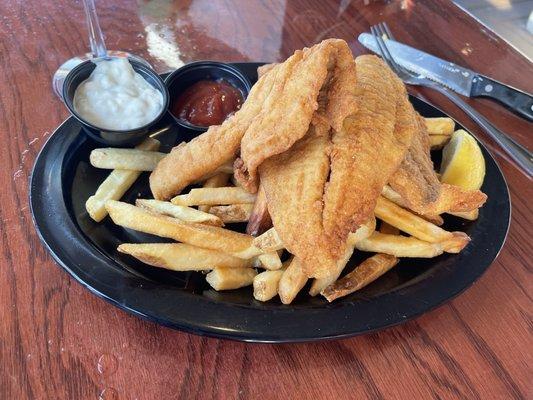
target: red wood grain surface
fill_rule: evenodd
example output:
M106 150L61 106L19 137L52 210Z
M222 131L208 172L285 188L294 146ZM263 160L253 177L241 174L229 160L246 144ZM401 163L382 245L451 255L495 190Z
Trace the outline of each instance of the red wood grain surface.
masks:
M129 315L90 294L56 266L36 236L28 206L28 180L35 157L54 128L69 114L52 92L50 78L61 62L88 49L82 5L77 1L17 0L0 2L0 185L0 399L152 399L231 398L436 399L517 399L533 397L531 238L532 183L510 164L462 112L438 95L421 89L418 93L448 112L489 144L501 164L512 193L513 218L507 243L496 262L476 284L455 300L409 323L374 334L334 342L287 345L253 345L194 336L164 328ZM365 52L355 38L371 24L386 20L399 40L533 93L533 65L494 34L447 1L416 1L284 0L272 1L246 0L132 1L97 1L98 10L109 48L132 51L152 61L161 72L193 60L275 61L284 59L295 50L328 37L346 38L355 54ZM498 126L531 149L533 126L490 101L474 100L469 102Z

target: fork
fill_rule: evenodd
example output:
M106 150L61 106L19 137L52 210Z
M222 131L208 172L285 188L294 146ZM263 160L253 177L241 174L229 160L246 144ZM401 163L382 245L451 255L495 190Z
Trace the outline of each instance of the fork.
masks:
M404 83L411 85L427 87L435 90L446 96L450 100L458 106L475 122L485 130L491 137L516 163L531 179L533 172L533 157L531 152L498 129L493 125L484 117L459 97L443 86L425 77L415 74L399 65L394 59L388 49L386 42L383 38L383 35L390 39L395 40L386 23L380 23L371 27L371 32L377 44L382 57L388 65Z

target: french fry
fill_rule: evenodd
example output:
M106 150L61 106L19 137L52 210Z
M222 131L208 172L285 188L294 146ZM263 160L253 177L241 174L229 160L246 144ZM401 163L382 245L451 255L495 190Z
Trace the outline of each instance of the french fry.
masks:
M351 272L322 291L321 293L329 302L352 293L366 286L384 274L397 264L399 260L393 256L385 254L376 254L363 262Z
M451 136L455 129L455 123L453 119L445 117L435 117L433 118L424 118L429 135L444 135Z
M206 280L212 288L218 291L236 289L251 285L255 276L257 275L257 271L252 268L216 268L206 275Z
M270 300L278 294L278 288L279 282L285 270L280 269L275 271L265 271L255 276L253 280L253 295L256 300L265 302Z
M244 189L236 187L220 187L216 188L201 188L193 189L187 194L179 195L170 200L173 204L185 206L208 205L223 205L253 203L255 200L256 196L245 191Z
M166 215L188 222L199 223L203 223L215 226L223 226L223 221L218 216L200 211L189 207L175 205L169 202L150 199L136 199L136 205L138 206L158 213Z
M206 249L182 243L153 243L131 244L125 243L118 246L118 251L132 256L147 264L157 267L177 271L209 270L220 267L229 268L245 268L251 266L251 260L245 260L214 250Z
M479 216L479 209L475 209L471 211L461 212L450 212L449 214L460 218L472 221L476 220Z
M382 190L382 196L403 208L409 209L409 206L405 200L396 192L389 186L385 185ZM431 214L421 215L414 213L417 215L434 224L439 226L444 223L443 218L439 215L429 215Z
M357 243L356 248L361 251L381 253L392 255L398 257L433 258L443 253L443 246L439 243L431 243L420 240L413 237L408 237L397 235L386 234L378 232L374 232L371 236Z
M284 248L283 244L275 228L271 228L261 235L253 239L253 244L257 247L261 249L265 252L270 252L280 250Z
M229 174L222 172L219 173L205 180L202 186L205 188L210 188L223 187L227 186L230 176Z
M195 246L216 250L233 255L239 258L249 259L262 254L261 250L252 245L253 237L218 227L202 224L184 222L174 218L154 213L144 209L126 203L115 201L108 201L105 206L114 223L123 227L159 236L169 238Z
M302 265L299 259L295 257L293 257L287 268L283 273L278 284L278 293L283 304L290 304L294 299L298 293L305 285L308 279L303 270Z
M93 167L104 169L117 169L139 171L153 171L160 160L167 155L164 153L136 149L114 148L98 148L90 152L90 162Z
M470 242L470 238L466 233L462 232L452 232L452 238L449 239L441 243L445 252L452 253L458 253Z
M274 252L268 252L264 254L259 255L257 258L262 268L269 270L278 270L282 267L282 263L278 254L276 251L272 251Z
M216 216L225 223L236 223L245 222L249 220L253 208L253 204L233 204L225 206L212 206L208 212Z
M88 199L85 205L87 211L89 215L94 221L99 222L103 220L107 216L107 212L105 208L105 203L109 200L119 200L133 184L141 174L141 171L121 170L113 170L105 180L99 186L95 194ZM150 138L148 138L135 148L140 150L153 151L158 150L160 145L160 141Z
M334 270L328 271L327 275L321 278L315 278L308 293L312 296L316 296L323 290L337 280L341 274L353 253L354 249L353 243L348 243L347 248L343 256L338 260Z
M368 237L374 232L376 225L376 220L372 217L368 222L362 225L355 232L350 234L347 241L347 247L343 256L337 261L336 268L330 271L325 277L314 279L309 292L310 296L316 296L324 289L331 284L336 281L341 274L353 253L355 244Z
M430 145L432 150L436 150L440 149L450 141L451 136L447 135L430 135L429 137L430 141Z
M423 241L441 244L445 252L452 253L458 253L469 243L470 239L464 232L449 232L397 205L381 196L379 197L375 211L376 216L391 225Z
M205 188L223 187L227 185L229 178L230 175L226 173L222 172L221 172L204 181L203 186ZM208 205L199 205L198 210L205 212L209 212L209 209L212 207Z
M383 221L382 221L380 225L380 227L379 231L384 234L399 235L400 233L399 229Z
M381 195L378 199L375 211L376 217L401 230L421 240L433 243L443 242L453 238L453 234L433 224L390 201Z
M259 187L256 200L246 228L246 233L253 236L257 236L261 234L267 230L272 226L272 221L270 215L268 211L267 204L266 194L263 188L260 183Z

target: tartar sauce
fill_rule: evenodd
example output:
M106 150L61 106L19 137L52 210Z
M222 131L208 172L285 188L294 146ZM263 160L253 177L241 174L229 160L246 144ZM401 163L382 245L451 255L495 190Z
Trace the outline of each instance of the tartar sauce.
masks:
M136 73L126 58L114 58L116 59L98 61L95 68L88 79L81 83L76 90L74 98L74 106L76 110L86 121L99 128L113 130L128 130L138 128L147 124L154 120L163 108L163 97L161 93L147 82L140 74Z

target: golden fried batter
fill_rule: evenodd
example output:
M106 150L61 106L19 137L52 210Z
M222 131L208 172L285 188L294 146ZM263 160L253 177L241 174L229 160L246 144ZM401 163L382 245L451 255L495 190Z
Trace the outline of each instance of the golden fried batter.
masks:
M333 133L330 160L331 169L329 181L325 189L323 221L326 234L331 237L332 245L341 250L349 233L354 231L372 215L378 197L391 175L398 167L405 155L416 127L414 118L415 112L408 100L404 86L379 57L367 55L356 58L357 82L355 89L357 112L346 119L342 129Z
M306 136L295 144L291 149L281 154L274 156L263 162L259 168L261 179L261 184L265 191L268 207L274 226L287 249L302 261L304 270L308 276L321 276L335 266L335 258L331 252L331 246L323 230L322 220L323 204L323 189L329 173L329 127L324 121L311 126Z
M221 125L217 126L211 126L206 132L187 143L183 143L175 147L170 154L160 161L157 167L150 176L150 186L155 199L166 200L179 193L183 188L204 176L212 172L225 163L234 159L238 153L242 137L256 119L261 119L263 114L267 112L265 107L272 102L272 97L278 97L282 95L283 85L279 83L287 80L293 68L303 57L303 51L298 51L283 63L277 65L254 85L241 109ZM294 98L290 101L303 101ZM258 126L254 125L254 130Z
M487 196L479 190L466 190L456 186L445 184L441 184L435 171L430 156L430 142L425 123L422 117L417 115L417 122L418 126L407 154L400 167L390 180L389 184L404 200L410 209L420 214L438 215L444 212L455 212L470 211L483 205L486 200Z
M271 96L265 104L264 114L254 120L242 139L241 146L241 159L235 164L236 170L235 174L241 185L251 192L257 191L257 168L265 159L288 150L294 143L306 134L312 117L321 102L324 102L325 114L331 125L339 129L346 116L352 113L354 104L353 89L355 81L355 66L352 54L346 42L338 39L329 39L303 51L303 58L285 78L279 80L279 90L283 95ZM265 76L272 75L281 64L273 67Z
M259 213L262 220L268 221L265 204L274 226L285 246L300 261L307 276L318 278L328 276L344 255L348 236L371 218L383 188L388 182L411 209L419 214L436 216L445 211L467 211L480 206L487 197L479 191L466 191L457 187L440 183L431 163L429 138L423 121L413 109L403 84L379 57L364 55L354 60L345 41L330 38L308 49L296 52L282 64L268 64L259 71L260 77L240 111L219 126L214 126L191 142L181 144L162 160L149 178L154 197L165 200L176 194L186 186L211 172L240 154L234 163L236 180L249 191L256 192L260 178L265 200Z
M330 38L308 49L297 51L283 63L272 66L268 72L262 76L252 89L247 99L240 110L221 125L210 127L207 132L185 144L174 148L170 154L162 160L150 177L150 185L155 198L160 199L168 199L199 178L214 171L219 166L233 159L241 146L242 162L237 163L236 177L240 180L244 187L253 192L257 190L257 167L264 159L288 149L297 140L304 136L308 129L313 114L318 107L319 93L325 84L331 82L331 71L346 68L352 68L353 60L350 50L345 41ZM326 110L332 114L332 121L338 124L342 119L342 106ZM343 98L344 85L338 85L340 92L331 95Z
M309 277L323 277L334 268L338 259L343 255L348 234L354 231L364 222L371 218L378 198L385 184L404 158L416 129L416 115L408 99L402 83L379 58L372 56L361 56L356 59L356 78L350 83L337 80L329 84L331 94L315 114L315 125L310 128L306 136L288 150L264 161L259 168L261 181L266 193L269 211L275 228L289 251L301 260L304 270ZM332 113L327 113L329 107L343 110L344 120L334 122ZM351 90L338 91L336 85L349 86Z
M258 79L259 79L264 75L273 69L277 64L278 63L271 63L269 64L265 64L257 68Z

